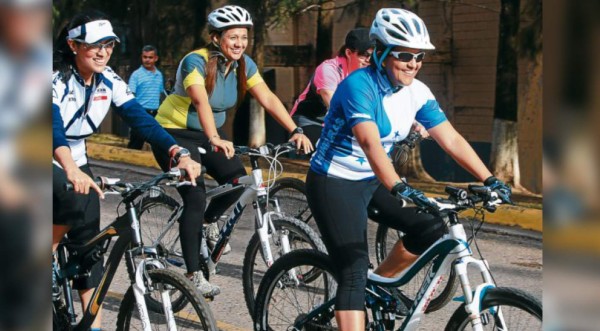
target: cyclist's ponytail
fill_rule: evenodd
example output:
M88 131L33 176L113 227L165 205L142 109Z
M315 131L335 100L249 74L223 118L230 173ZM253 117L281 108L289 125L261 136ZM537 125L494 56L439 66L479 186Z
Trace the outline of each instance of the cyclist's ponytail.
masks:
M89 22L103 19L107 19L107 16L102 12L95 10L86 10L74 16L69 23L65 25L54 42L53 57L53 64L52 68L53 72L58 71L63 82L67 82L73 73L73 68L76 68L75 61L75 55L67 43L68 31L71 29Z

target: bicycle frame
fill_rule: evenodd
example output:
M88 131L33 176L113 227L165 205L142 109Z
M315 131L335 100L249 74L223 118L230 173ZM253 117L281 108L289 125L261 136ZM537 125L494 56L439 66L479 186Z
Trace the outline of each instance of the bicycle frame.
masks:
M256 229L259 235L261 241L261 245L264 255L265 261L269 267L274 261L268 241L269 230L275 230L271 221L271 214L279 212L279 206L275 200L275 206L276 212L265 212L268 193L267 188L263 185L262 170L259 166L258 161L258 156L250 155L250 161L252 169L251 174L236 179L234 184L247 186L244 191L236 203L232 214L228 220L220 230L219 238L210 256L210 260L214 265L218 262L235 226L239 220L244 209L249 203L253 203L255 211ZM210 191L217 190L226 185L223 185Z
M369 270L366 291L366 302L376 320L382 321L382 308L390 307L396 304L393 300L400 300L393 297L385 288L396 288L406 284L429 262L434 261L432 266L415 298L414 303L404 321L398 330L412 331L417 329L418 325L423 317L428 305L441 281L441 276L449 274L450 268L454 268L459 278L464 295L457 301L464 301L468 312L474 317L472 323L474 330L481 330L481 321L479 316L480 308L480 302L488 288L496 287L488 270L487 261L473 258L463 226L459 223L457 213L449 213L448 217L450 226L449 233L440 238L407 269L395 278L387 278L378 275ZM312 319L327 312L332 312L335 298L332 298L325 303L310 312L293 325L298 330ZM473 292L467 274L467 266L473 263L480 271L484 282L477 286ZM385 330L384 326L379 324L375 330ZM504 324L500 311L499 318Z
M212 252L209 253L204 237L201 241L200 254L206 261L210 272L214 271L230 238L232 233L244 210L248 204L252 203L255 209L256 231L258 232L265 261L269 267L274 261L269 243L268 242L269 230L275 231L271 221L271 215L281 212L277 200L278 199L269 199L276 211L266 212L268 191L263 182L262 175L262 170L258 163L259 156L254 155L250 155L250 161L252 170L251 174L240 177L230 182L211 189L206 192L207 199L211 199L231 192L244 186L244 191L238 200L235 202L233 212L220 230L219 237ZM180 218L183 210L183 206L179 206L177 210L171 214L168 224L155 240L153 246L146 246L143 248L146 253L152 256L157 256L156 246L167 233L169 228ZM290 251L289 242L286 242L287 237L285 237L282 244L285 250Z
M65 298L68 318L71 325L76 325L75 331L89 330L104 300L119 265L120 261L124 254L133 262L133 252L141 248L141 242L139 230L139 222L136 210L132 202L134 198L125 200L126 213L104 228L98 235L82 245L76 245L68 243L61 243L57 249L60 268L58 275L63 287ZM119 237L112 248L104 267L105 271L98 286L95 290L84 314L78 325L76 319L71 292L70 280L80 277L81 269L85 269L87 263L95 263L92 258L100 259L106 252L113 237ZM71 253L68 262L65 250L68 248ZM128 249L133 242L134 248ZM95 250L99 247L99 251Z

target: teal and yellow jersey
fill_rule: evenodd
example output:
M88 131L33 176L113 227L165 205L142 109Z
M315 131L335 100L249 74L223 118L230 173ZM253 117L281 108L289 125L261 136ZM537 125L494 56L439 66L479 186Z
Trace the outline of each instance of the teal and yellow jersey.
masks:
M187 88L193 85L205 85L206 67L209 51L205 48L188 53L181 61L177 70L174 92L167 97L160 106L156 119L164 128L202 130L198 117L197 112L186 92ZM209 102L214 115L216 127L220 127L224 124L226 117L226 111L234 108L237 103L237 71L238 63L234 62L229 72L225 74L221 64L219 64L215 86L212 93L209 97ZM263 81L256 64L250 57L244 54L248 90Z

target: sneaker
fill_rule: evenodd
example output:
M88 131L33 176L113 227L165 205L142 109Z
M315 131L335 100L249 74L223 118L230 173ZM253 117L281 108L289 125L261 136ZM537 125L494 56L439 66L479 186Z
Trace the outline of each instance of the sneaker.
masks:
M209 249L212 251L216 245L216 244L219 239L219 235L220 231L219 230L218 225L215 221L214 223L210 223L205 226L206 236L206 243ZM227 243L224 249L222 254L224 255L228 254L231 250L231 246Z
M203 275L201 271L193 272L191 280L200 292L204 297L212 297L220 294L220 289L218 286L210 284Z

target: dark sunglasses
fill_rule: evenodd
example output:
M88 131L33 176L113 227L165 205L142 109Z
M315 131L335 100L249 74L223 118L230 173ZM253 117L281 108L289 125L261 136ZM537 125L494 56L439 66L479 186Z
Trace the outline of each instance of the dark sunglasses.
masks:
M414 59L418 62L422 62L425 56L425 52L413 53L409 52L397 51L391 51L390 54L395 58L402 62L410 62Z

